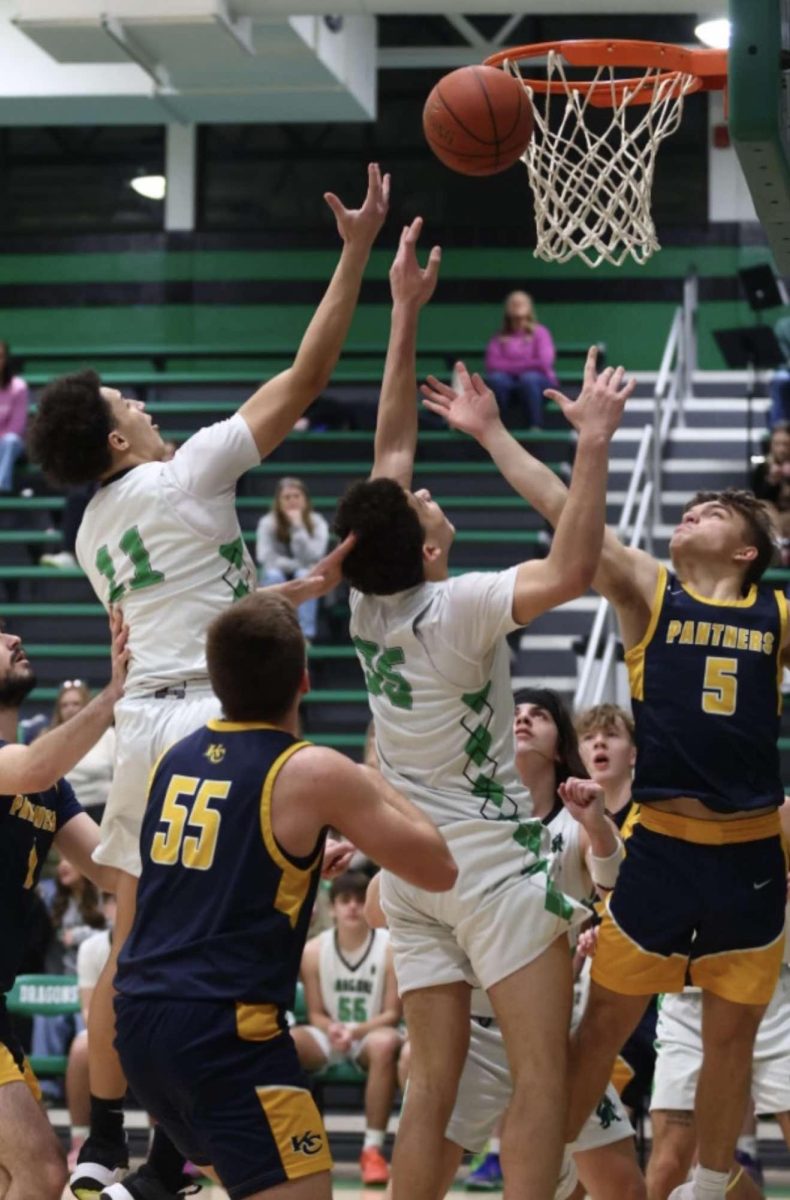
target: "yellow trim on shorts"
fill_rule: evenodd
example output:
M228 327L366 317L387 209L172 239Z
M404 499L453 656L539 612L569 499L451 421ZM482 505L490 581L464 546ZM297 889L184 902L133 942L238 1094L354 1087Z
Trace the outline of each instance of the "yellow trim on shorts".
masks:
M280 1035L283 1031L279 1015L279 1007L275 1004L252 1004L241 1002L236 1002L236 1027L239 1038L243 1040L257 1042L270 1040Z
M777 695L778 712L781 716L783 709L783 701L782 686L784 669L783 656L787 634L788 622L788 610L787 599L781 590L775 590L774 594L779 612L780 624L776 659Z
M10 1050L4 1043L0 1043L0 1086L16 1083L25 1084L38 1104L42 1102L42 1095L38 1080L31 1068L26 1056L21 1069Z
M747 595L736 600L722 600L704 596L697 592L688 585L679 580L680 585L686 594L696 601L713 607L744 608L753 606L756 600L758 591L756 584L752 584Z
M616 1091L619 1097L622 1093L635 1076L635 1071L623 1056L619 1054L616 1059L610 1078L610 1082Z
M651 805L645 804L641 808L640 823L646 829L658 834L701 845L729 845L761 840L782 835L778 810L756 816L729 820L700 819L660 810Z
M608 902L599 933L596 951L592 960L591 977L595 983L610 990L624 995L647 996L662 992L678 992L683 990L688 959L686 953L661 954L643 949L636 941L622 930L611 913Z
M767 1005L773 997L780 975L784 955L785 935L783 930L772 942L764 946L740 950L724 951L691 959L689 968L691 978L694 984L726 1000L746 1005Z
M645 633L639 642L625 653L625 660L628 670L631 695L634 700L644 700L644 668L645 652L653 638L661 612L669 574L663 565L659 565L657 581L651 605L650 618Z
M299 867L286 856L279 846L274 835L271 820L271 804L274 785L281 769L296 752L311 744L305 741L299 741L290 746L278 756L268 771L261 794L260 819L262 835L267 852L274 863L283 872L274 903L274 908L288 916L291 927L295 927L310 886L312 872L322 859L322 849L307 867Z
M310 1092L301 1087L276 1085L256 1087L256 1093L267 1120L286 1178L290 1180L331 1170L333 1163L323 1122Z

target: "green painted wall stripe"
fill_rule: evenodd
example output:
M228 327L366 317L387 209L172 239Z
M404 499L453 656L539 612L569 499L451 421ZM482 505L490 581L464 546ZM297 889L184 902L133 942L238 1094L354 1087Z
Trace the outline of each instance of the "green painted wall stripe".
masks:
M270 280L283 279L310 281L329 278L338 259L336 250L226 251L131 251L111 253L65 254L6 254L0 257L0 283L93 283ZM710 246L669 246L653 257L645 266L625 265L620 269L604 263L596 271L596 278L620 278L631 275L647 278L682 277L693 264L701 275L732 275L738 268L770 260L770 251L764 247ZM557 265L535 259L530 248L518 247L507 249L448 249L443 256L442 275L445 279L511 278L522 274L526 280L587 278L590 270L578 261ZM392 260L393 250L379 248L372 253L366 276L371 279L385 279ZM423 241L430 246L428 230Z

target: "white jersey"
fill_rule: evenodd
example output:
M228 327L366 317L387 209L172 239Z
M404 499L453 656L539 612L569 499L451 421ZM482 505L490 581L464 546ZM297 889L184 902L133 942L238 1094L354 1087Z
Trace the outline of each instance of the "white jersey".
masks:
M127 696L140 695L207 676L205 642L207 626L216 615L256 586L256 570L243 540L235 508L235 488L238 477L261 461L252 433L239 414L193 434L169 462L153 462L134 467L101 487L87 506L77 537L76 556L104 607L119 603L130 631L131 661L126 689Z
M350 631L364 672L375 729L380 767L387 781L405 794L439 826L470 819L523 821L532 815L530 792L520 783L515 766L513 728L514 708L506 634L519 627L511 615L517 567L498 573L469 573L440 582L422 584L392 596L365 595L352 590Z
M349 1024L363 1024L382 1012L383 1005L389 935L385 929L373 929L365 946L358 952L353 960L347 959L340 950L337 941L336 931L333 927L319 935L319 979L323 1004L328 1015L334 1020Z
M595 894L595 888L586 861L581 852L581 834L582 826L574 818L563 804L546 823L551 841L550 847L553 857L553 868L552 877L557 887L568 896L578 901L590 900Z

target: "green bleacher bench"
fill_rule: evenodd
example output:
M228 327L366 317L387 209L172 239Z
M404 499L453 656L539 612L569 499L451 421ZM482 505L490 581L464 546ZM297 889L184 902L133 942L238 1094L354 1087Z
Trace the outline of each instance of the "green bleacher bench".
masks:
M26 641L25 648L28 655L35 658L54 657L70 657L103 658L109 656L109 644L80 642L36 643ZM352 645L310 645L307 652L310 660L321 661L356 660L356 651ZM37 607L46 609L48 614L61 617L69 606L53 604ZM16 605L16 609L21 610L24 615L31 615L30 610L36 606ZM95 615L104 615L104 611L98 604L95 608ZM10 606L3 605L3 614L7 613ZM85 606L93 613L95 606Z
M478 509L530 509L530 505L520 497L513 495L491 496L449 496L437 495L433 498L443 507ZM0 511L22 512L27 511L58 511L64 507L65 497L59 495L50 497L0 497ZM237 497L236 506L241 510L257 510L263 515L267 509L266 500L261 497L243 497ZM325 511L333 511L338 502L338 496L312 496L313 507Z
M12 988L6 997L6 1007L10 1013L27 1017L80 1013L80 1004L77 977L72 975L58 975L30 974L18 976ZM67 1056L51 1055L34 1055L29 1057L30 1066L36 1075L65 1075L68 1061Z

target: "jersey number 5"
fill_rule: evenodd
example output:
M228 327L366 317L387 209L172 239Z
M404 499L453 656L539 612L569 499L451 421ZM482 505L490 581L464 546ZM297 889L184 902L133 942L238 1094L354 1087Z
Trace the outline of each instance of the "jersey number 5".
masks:
M712 715L732 716L736 711L737 699L737 672L738 662L736 658L707 657L705 661L705 671L703 687L702 706L704 712Z
M151 860L159 865L172 867L180 861L185 868L208 871L213 865L222 816L218 810L209 806L211 801L227 799L231 785L230 781L206 780L175 774L170 781L162 807L161 820L169 826L165 832L156 832L151 847ZM199 831L198 835L184 835L188 824Z

